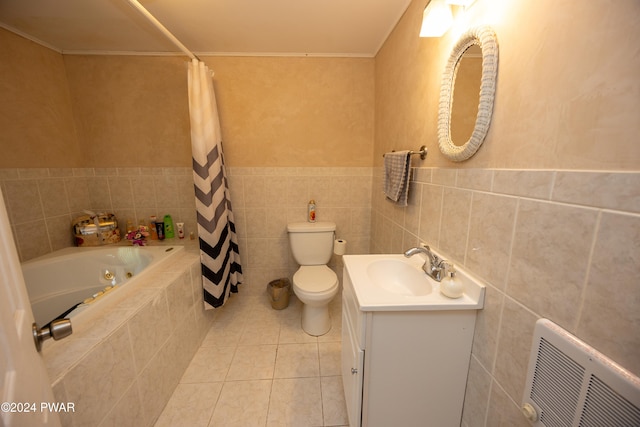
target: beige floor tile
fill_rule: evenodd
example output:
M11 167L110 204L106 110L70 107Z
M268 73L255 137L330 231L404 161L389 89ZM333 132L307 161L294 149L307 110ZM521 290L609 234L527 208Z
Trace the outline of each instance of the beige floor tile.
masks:
M222 382L216 382L214 383L188 384L178 384L174 392L162 413L156 423L154 427L205 427L209 424L209 420L214 409L214 405L217 400L222 388Z
M195 383L224 381L229 370L235 351L236 347L203 347L197 351L182 377L180 383Z
M203 341L202 346L231 345L237 345L239 342L245 327L245 322L240 320L236 322L219 322L215 321Z
M331 329L324 335L317 337L319 342L341 342L341 335L342 331L340 322L336 321L335 317L332 317L332 322Z
M305 334L300 325L301 305L294 295L288 308L274 311L261 295L233 300L216 316L214 323L184 374L171 399L155 426L224 427L276 426L289 427L320 426L348 426L340 372L340 341L341 321L338 303L331 303L332 328L325 336L315 337Z
M211 427L223 426L226 427L262 427L266 424L270 395L272 384L272 380L256 380L252 381L231 381L225 382L209 425Z
M238 346L231 364L227 377L227 381L240 380L273 379L273 377L276 355L277 345L258 345L254 346Z
M323 416L324 426L334 426L349 425L348 416L345 401L344 393L341 376L329 376L321 378L322 403L323 409Z
M281 323L280 335L279 340L279 344L304 343L314 343L318 341L317 337L308 334L301 328L301 317L293 317L289 316L284 318Z
M308 343L306 344L282 344L278 346L274 376L274 378L288 378L311 377L319 376L319 366L318 345L315 343Z
M341 346L340 342L322 342L318 344L319 349L320 371L320 376L328 376L341 375Z
M302 427L311 426L320 426L323 424L322 415L322 409L320 377L312 378L276 379L273 382L267 422L267 426L279 426L283 427L288 426Z
M239 345L279 344L278 342L280 331L280 321L276 318L265 317L261 319L250 322L245 325L244 330L240 338Z

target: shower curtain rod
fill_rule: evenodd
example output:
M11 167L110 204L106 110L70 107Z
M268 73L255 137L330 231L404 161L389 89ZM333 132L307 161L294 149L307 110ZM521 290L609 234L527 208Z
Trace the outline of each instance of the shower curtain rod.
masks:
M200 60L195 54L194 54L185 46L160 22L149 12L136 0L126 0L129 4L135 8L143 15L159 30L170 40L184 53L190 58Z

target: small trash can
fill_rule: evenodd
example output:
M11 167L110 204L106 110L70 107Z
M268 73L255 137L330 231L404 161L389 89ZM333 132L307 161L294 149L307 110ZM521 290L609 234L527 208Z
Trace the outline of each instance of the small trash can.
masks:
M281 310L287 307L289 303L290 293L291 289L291 285L289 280L285 278L282 278L271 281L267 286L267 292L269 296L272 308L277 310Z

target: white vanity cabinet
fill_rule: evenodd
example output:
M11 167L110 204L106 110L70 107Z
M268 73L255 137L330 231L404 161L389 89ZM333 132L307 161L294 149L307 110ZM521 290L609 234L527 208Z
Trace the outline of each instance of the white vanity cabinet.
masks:
M361 304L349 273L348 262L346 258L343 279L342 345L342 375L350 426L382 427L395 426L443 427L460 425L477 309L445 309L421 310L380 306L366 307Z

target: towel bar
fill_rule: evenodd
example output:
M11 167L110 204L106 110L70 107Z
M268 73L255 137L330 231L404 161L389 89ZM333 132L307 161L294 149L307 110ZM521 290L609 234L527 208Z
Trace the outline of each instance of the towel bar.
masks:
M419 151L412 151L414 150L409 151L409 153L410 155L419 154L421 159L424 160L426 159L427 153L427 149L425 145L422 145ZM392 152L394 151L396 150L392 150ZM384 153L383 156L384 158Z

